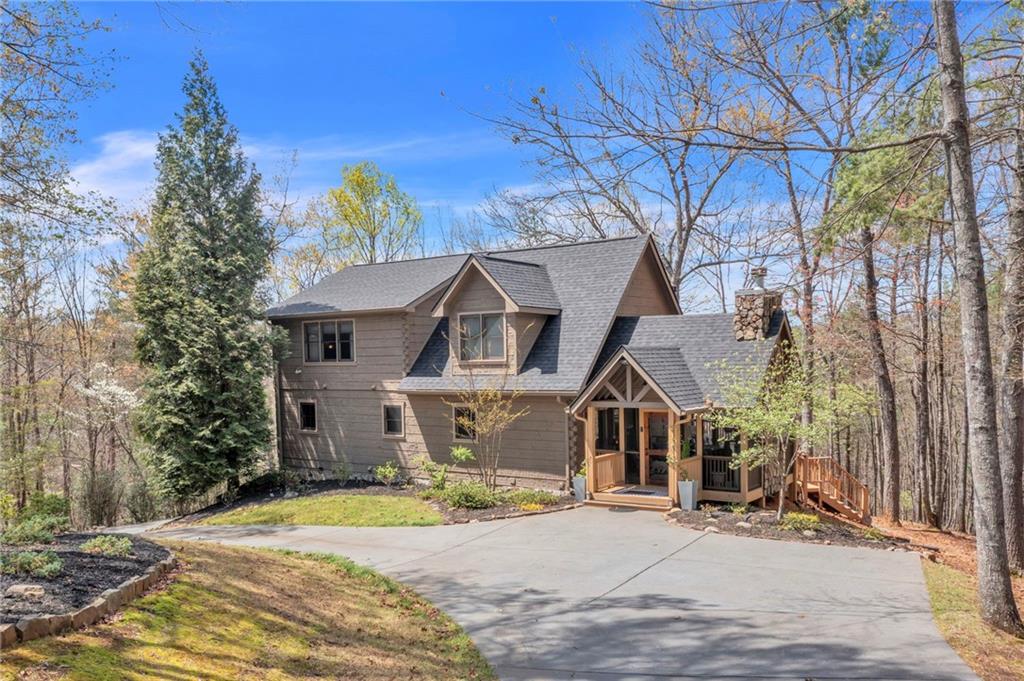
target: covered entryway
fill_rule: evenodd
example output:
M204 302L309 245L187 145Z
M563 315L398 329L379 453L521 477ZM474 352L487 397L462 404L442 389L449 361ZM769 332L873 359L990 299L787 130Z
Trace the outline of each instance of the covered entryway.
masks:
M711 406L705 403L678 352L670 348L631 348L622 347L606 364L570 408L573 415L584 423L584 450L587 475L588 502L600 505L617 505L655 509L667 509L680 504L679 480L692 481L696 500L748 503L763 498L761 469L747 470L746 464L737 465L733 459L745 444L737 434L705 423L704 416Z

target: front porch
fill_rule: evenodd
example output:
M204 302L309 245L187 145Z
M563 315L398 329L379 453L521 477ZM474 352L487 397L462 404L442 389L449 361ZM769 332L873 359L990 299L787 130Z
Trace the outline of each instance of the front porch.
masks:
M664 510L680 505L679 480L695 481L695 501L750 503L764 498L761 467L749 470L745 463L736 465L733 460L746 444L742 437L706 422L707 407L682 409L627 352L621 351L618 359L610 363L573 406L573 412L584 424L584 451L587 474L587 503L599 505Z

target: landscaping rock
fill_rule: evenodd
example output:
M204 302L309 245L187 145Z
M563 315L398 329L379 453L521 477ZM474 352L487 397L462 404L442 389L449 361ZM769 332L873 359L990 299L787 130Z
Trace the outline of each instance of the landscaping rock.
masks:
M815 531L811 530L804 530L802 533L803 536L809 538L814 538L816 535Z
M107 615L110 611L108 602L101 597L91 602L87 607L95 609L96 615L96 621Z
M0 624L0 650L8 648L16 643L18 638L16 627L14 624Z
M105 600L107 604L108 612L112 612L118 609L125 601L125 600L120 589L110 589L103 592L100 597Z
M52 615L47 618L49 629L49 635L56 635L72 627L72 618L70 614L64 614L62 615Z
M721 531L719 528L711 525L704 527L704 532L713 533L720 533Z
M744 529L750 529L753 527L752 523L744 521L741 521L736 523L736 527Z
M41 617L25 618L19 621L16 626L19 641L30 641L50 634L50 625L48 616Z
M41 600L45 595L45 591L43 587L39 585L29 584L16 584L7 588L4 594L5 597L29 600Z
M83 628L92 624L99 618L99 612L97 607L93 605L89 605L70 614L71 620L71 626L76 629Z

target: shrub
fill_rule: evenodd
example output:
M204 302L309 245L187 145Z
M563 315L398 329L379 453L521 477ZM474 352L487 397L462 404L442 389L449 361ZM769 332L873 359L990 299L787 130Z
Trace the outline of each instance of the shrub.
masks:
M16 501L14 495L0 490L0 527L5 527L16 517Z
M49 494L41 492L34 492L29 498L28 502L19 515L19 521L38 516L70 517L70 500L60 494Z
M736 504L730 504L727 508L732 514L737 515L744 515L748 512L748 508L746 504L738 503Z
M117 557L128 557L132 555L133 551L133 546L131 541L128 537L112 535L99 535L83 543L79 548L86 553Z
M439 464L424 456L420 458L418 462L420 467L428 476L431 482L431 489L437 491L442 490L446 487L449 468L447 464Z
M537 503L524 503L519 505L519 509L522 511L539 511L543 509L544 505Z
M529 505L536 505L541 507L555 504L558 500L558 496L551 492L543 490L525 489L508 490L504 494L504 499L507 503L518 506Z
M453 508L479 509L492 507L500 504L500 495L478 482L462 481L447 486L444 491L439 494L440 498Z
M818 516L809 513L791 512L784 516L780 523L781 528L787 530L799 531L814 530L818 529L820 525L820 520Z
M16 575L25 574L43 578L51 578L60 573L63 567L63 562L55 552L47 550L38 552L32 551L26 551L0 556L0 573Z
M474 452L466 446L453 446L450 450L450 456L457 464L465 464L473 462L476 458Z
M66 530L68 526L68 521L66 517L62 517L42 515L35 515L21 521L6 530L2 535L3 543L14 545L39 544L51 543L54 538L54 534Z
M373 468L373 474L378 481L390 487L398 478L400 471L396 464L389 461Z

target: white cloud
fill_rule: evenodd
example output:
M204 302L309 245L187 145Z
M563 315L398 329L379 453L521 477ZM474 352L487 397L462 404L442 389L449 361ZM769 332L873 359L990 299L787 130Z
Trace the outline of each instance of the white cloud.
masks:
M292 190L307 197L318 193L336 179L340 164L372 159L382 165L428 163L440 160L472 157L503 149L505 143L492 133L481 129L461 133L415 136L385 140L351 140L335 135L290 142L279 139L243 138L243 150L268 179L284 164L293 152L297 152L298 165L293 176ZM150 200L156 176L154 164L157 139L157 132L137 130L123 130L107 133L97 138L98 150L93 156L82 160L72 166L71 171L81 191L90 191L114 198L126 205L137 205Z
M154 164L157 136L155 132L132 130L123 130L104 134L97 139L99 150L92 159L79 162L71 167L71 173L77 182L79 191L94 192L117 199L123 203L130 204L146 199L151 191L156 174Z

